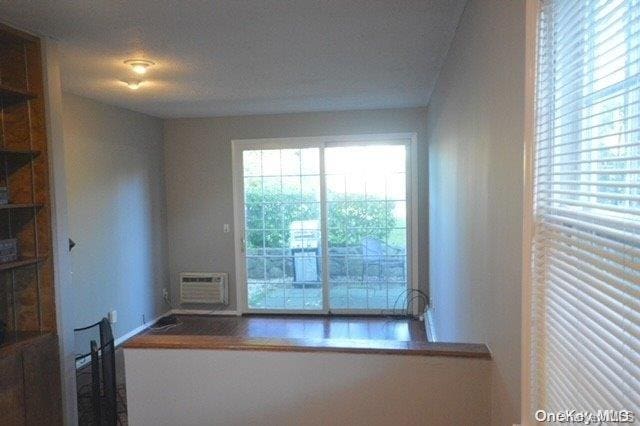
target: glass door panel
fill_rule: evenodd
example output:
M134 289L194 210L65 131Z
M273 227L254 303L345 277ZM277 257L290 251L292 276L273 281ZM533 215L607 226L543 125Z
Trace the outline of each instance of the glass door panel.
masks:
M406 295L407 282L406 173L406 147L402 145L370 145L363 146L327 147L324 152L326 185L327 217L329 307L333 310L384 310L393 309L397 300Z
M299 149L243 150L243 177L245 225L245 262L247 282L247 305L250 310L323 310L320 188L320 154L318 148Z

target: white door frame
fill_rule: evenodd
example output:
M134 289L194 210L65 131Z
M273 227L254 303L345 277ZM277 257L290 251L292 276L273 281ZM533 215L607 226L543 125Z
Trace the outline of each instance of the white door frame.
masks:
M322 221L323 259L323 296L324 310L261 310L249 309L247 299L247 289L246 266L244 257L245 243L244 190L242 156L243 150L260 149L277 149L315 147L321 148L321 174L324 168L323 153L325 147L382 144L402 144L407 146L406 188L407 216L407 267L408 291L419 289L418 280L418 202L417 133L391 133L387 134L365 134L311 137L300 137L232 140L232 159L234 214L234 230L236 281L236 299L238 313L276 314L280 313L291 314L347 314L380 315L380 310L329 310L327 278L328 271L327 259L326 220ZM326 218L325 185L321 177L321 215ZM412 313L417 314L418 301L414 300Z
M533 162L535 146L535 121L536 117L535 104L538 24L540 9L540 0L525 0L525 70L524 107L523 176L523 238L522 257L521 304L522 316L521 331L521 425L526 426L531 424L533 403L533 396L532 345L532 276L533 272L531 260L532 252L534 189L534 175Z

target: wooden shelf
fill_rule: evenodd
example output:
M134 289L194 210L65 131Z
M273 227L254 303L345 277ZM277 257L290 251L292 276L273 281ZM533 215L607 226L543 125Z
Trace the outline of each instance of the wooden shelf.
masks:
M0 271L9 270L22 267L33 265L43 261L47 258L45 257L36 257L32 258L24 258L16 260L16 261L0 263Z
M40 208L44 205L39 203L38 204L28 203L14 204L10 203L8 204L0 204L0 210L22 209L33 208Z
M25 101L36 98L37 96L36 94L20 89L15 88L5 84L0 83L0 96L2 96L3 100L8 100L12 103L14 102Z
M7 156L28 157L34 157L40 154L40 151L32 150L24 150L4 149L0 149L0 155Z

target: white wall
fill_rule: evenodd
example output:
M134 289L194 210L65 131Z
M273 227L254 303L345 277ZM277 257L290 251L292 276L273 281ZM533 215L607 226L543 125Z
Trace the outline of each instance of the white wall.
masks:
M162 155L163 133L161 120L66 93L63 96L63 120L68 206L69 235L78 244L71 253L73 273L72 277L75 312L74 328L90 324L99 320L111 310L117 310L118 317L113 333L119 337L142 325L143 315L147 322L168 309L162 302L162 288L167 286L165 246L165 208L163 160Z
M201 350L125 349L126 380L129 424L133 426L154 425L279 425L427 425L434 426L469 425L480 426L489 424L489 361L476 359L391 355L374 355L335 353L307 353L247 351Z
M236 293L235 283L234 232L223 234L223 224L233 224L232 157L231 139L241 139L381 133L416 132L418 136L419 176L419 252L423 261L419 262L419 278L422 289L426 288L428 280L426 257L428 252L427 179L427 150L425 140L426 108L413 108L408 109L331 112L196 119L177 119L165 121L165 161L168 215L169 260L174 308L179 308L178 273L186 271L216 271L229 273L230 283L229 293L230 305L226 309L235 309Z
M491 349L495 363L492 380L493 405L492 409L493 425L507 425L519 422L520 378L520 294L522 231L522 183L523 165L525 8L523 1L471 0L466 7L431 100L428 111L430 238L430 282L438 340L464 342L486 342Z
M68 250L68 240L69 234L65 160L64 151L62 92L59 57L58 42L45 37L41 39L42 44L45 84L45 107L48 141L49 166L52 201L52 223L55 295L57 330L59 346L62 394L62 410L65 425L77 425L76 369L75 360L74 335L73 331L75 312L71 273L71 262Z

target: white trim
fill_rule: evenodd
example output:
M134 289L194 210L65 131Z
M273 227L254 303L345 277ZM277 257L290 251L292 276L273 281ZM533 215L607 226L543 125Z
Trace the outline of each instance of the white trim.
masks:
M417 140L417 133L411 135L411 141L409 147L409 160L407 192L410 194L408 198L409 207L408 211L410 212L408 219L409 223L408 244L410 256L408 256L408 261L409 265L408 269L409 273L408 278L410 281L412 290L419 290L419 280L418 261L419 257L418 248L419 239L418 226L418 163ZM412 310L414 315L418 315L419 305L419 298L415 298L413 303Z
M172 314L183 315L199 315L222 316L239 316L242 314L236 310L214 310L192 309L173 309L169 312Z
M238 153L235 146L234 141L232 141L232 182L234 219L234 247L235 277L236 309L240 315L244 312L245 300L244 302L245 285L240 284L244 282L244 267L238 266L238 259L243 258L244 248L244 225L242 219L244 215L241 209L243 197L243 185L238 180L237 174L239 169L237 163L242 163L242 157L238 158Z
M116 348L126 341L145 330L162 318L168 316L173 313L173 310L170 310L158 316L154 319L146 322L114 340L114 347ZM90 362L91 355L90 354L82 358L77 359L75 363L77 369L82 367Z
M145 330L162 318L170 315L172 311L170 310L149 321L148 321L132 330L121 336L115 339L114 343L115 347L119 346L127 340L131 338Z
M328 283L330 278L329 273L330 264L329 263L329 253L328 230L327 217L328 213L327 208L327 198L326 179L321 178L325 175L325 149L319 149L320 163L319 168L320 180L320 205L321 211L320 215L321 221L321 234L322 258L322 281L321 285L322 293L322 302L324 309L324 313L329 314L330 312L330 295L329 286L324 283Z
M425 328L428 342L436 342L438 341L437 337L435 324L433 307L430 307L425 310L424 316Z
M532 298L532 277L531 264L533 225L533 169L535 110L536 51L539 8L539 0L526 0L525 41L525 70L524 107L525 115L524 119L523 196L523 232L521 310L521 425L526 426L531 424L532 394L531 342Z
M408 228L407 237L407 248L410 253L407 257L408 267L408 284L407 289L414 290L419 289L418 262L419 257L418 248L418 181L417 132L404 132L402 133L342 135L328 136L250 139L243 139L231 140L232 148L232 181L233 191L235 260L236 272L236 308L239 314L248 313L277 314L281 313L290 314L319 314L332 312L337 313L336 309L331 311L326 300L327 305L321 310L252 310L247 307L246 269L243 261L245 247L244 234L244 201L242 167L242 151L254 149L280 149L286 146L323 148L337 146L357 145L361 142L368 145L377 143L405 145L407 149L407 224ZM340 310L340 312L355 314L380 314L380 310L371 311L367 310ZM413 314L417 315L419 300L415 299L413 305Z
M315 147L321 144L329 146L336 146L353 145L362 142L368 145L373 143L398 144L398 140L411 140L417 137L416 132L402 132L400 133L364 134L322 136L304 137L268 138L248 139L235 139L231 141L233 146L241 146L245 149L277 149L287 145L298 147Z

